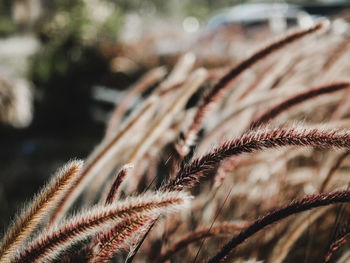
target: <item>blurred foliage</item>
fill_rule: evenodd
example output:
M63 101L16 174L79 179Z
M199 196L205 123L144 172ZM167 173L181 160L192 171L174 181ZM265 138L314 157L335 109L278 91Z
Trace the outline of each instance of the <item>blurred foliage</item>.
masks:
M15 25L11 17L11 12L9 12L11 9L11 2L9 1L0 0L0 36L5 36L9 34L14 33L16 29Z
M123 15L117 7L109 1L85 0L64 0L62 1L53 1L46 3L44 14L35 25L34 29L42 44L40 51L32 59L32 65L29 77L37 88L42 99L39 106L43 108L39 111L45 116L39 116L47 123L51 121L48 112L60 112L61 121L72 121L81 120L81 116L89 116L90 92L92 85L100 82L103 74L108 71L108 63L98 51L98 44L102 41L116 41L117 32L121 24Z
M59 37L59 38L72 35L83 43L88 44L105 39L112 40L114 41L122 21L123 13L113 2L105 0L67 0L59 1L55 0L48 3L49 6L43 7L47 10L44 17L40 23L44 25L41 31L52 38Z
M16 29L15 25L11 19L10 17L2 17L1 15L0 20L0 35L7 35L14 32ZM1 10L1 6L0 8Z
M86 48L91 48L97 41L106 40L114 41L119 27L122 20L122 12L108 1L86 0L64 0L62 1L51 1L47 7L48 11L38 24L41 25L38 31L44 47L34 60L34 77L40 84L44 85L49 81L51 76L65 76L71 69L70 67L76 64L80 64L86 62L86 57L82 56Z
M65 0L61 1L53 1L49 3L50 7L45 7L49 10L38 24L42 25L38 31L44 48L41 51L33 60L34 64L33 69L33 77L40 86L46 85L52 76L57 77L67 75L75 65L88 63L88 59L84 54L87 49L93 48L96 43L101 40L110 41L115 41L118 29L122 20L122 13L116 8L107 1L83 0ZM107 5L101 5L103 1ZM95 12L99 13L94 16Z

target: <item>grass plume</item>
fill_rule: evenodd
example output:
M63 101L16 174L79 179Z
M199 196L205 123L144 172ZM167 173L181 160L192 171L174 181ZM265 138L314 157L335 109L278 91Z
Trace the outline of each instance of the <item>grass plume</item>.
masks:
M76 180L79 172L82 166L82 161L71 161L58 171L50 183L36 196L32 202L24 211L15 222L3 239L1 243L1 260L5 262L9 261L16 253L20 249L21 245L33 232L38 224L47 216L49 216L50 212L55 208L62 197L66 195L70 187Z
M261 130L249 132L235 139L228 141L211 152L199 158L195 159L180 169L175 178L168 183L164 188L182 190L180 189L191 187L199 181L200 177L212 173L224 159L244 153L249 153L254 151L285 146L305 146L329 148L350 148L350 133L345 131L327 130L312 128L293 127L291 128L277 128L269 130Z
M218 262L228 256L235 262L265 260L272 262L321 261L328 254L332 260L346 260L346 253L339 249L348 239L348 226L344 214L348 214L347 208L336 209L330 204L350 202L350 190L338 191L348 185L350 133L348 74L350 66L347 37L334 31L335 27L316 37L304 38L324 28L326 23L317 23L310 28L295 31L261 49L257 49L262 40L274 35L264 25L259 26L259 31L225 25L193 42L182 54L147 56L148 42L133 46L127 54L120 54L141 65L149 60L155 69L150 69L133 84L111 116L104 137L84 163L74 160L57 174L19 217L4 237L0 248L1 262L10 263L45 262L84 263L119 262L134 263L145 262L192 262L203 261L215 255L210 262ZM283 113L283 123L276 127L271 121ZM136 50L142 50L142 62L132 56ZM234 254L230 252L253 235L248 245L239 247ZM245 50L259 50L242 61ZM223 249L220 244L228 238L233 238ZM278 227L260 231L278 221ZM190 208L185 213L164 217L173 212L181 212ZM313 87L296 92L294 87ZM301 45L290 45L303 38ZM316 227L326 231L308 231ZM189 208L190 195L195 197ZM128 78L133 79L137 74L130 74ZM121 53L129 47L126 43ZM229 89L234 81L235 89ZM216 110L209 111L212 105Z
M129 198L123 202L106 206L99 205L89 211L83 212L63 222L60 227L56 227L52 229L46 234L33 241L13 262L19 263L32 262L37 262L41 261L45 258L55 258L62 249L77 241L82 240L111 224L129 218L138 218L147 215L152 215L155 213L163 213L167 211L177 211L188 205L189 200L189 196L184 193L174 192L165 192L163 193L149 193L133 198Z

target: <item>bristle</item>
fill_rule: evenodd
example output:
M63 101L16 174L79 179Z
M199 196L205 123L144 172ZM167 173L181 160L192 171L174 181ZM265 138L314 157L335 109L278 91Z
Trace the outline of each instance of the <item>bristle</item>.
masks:
M106 200L106 205L113 203L113 202L115 199L118 192L119 187L123 181L127 173L127 171L128 169L133 167L133 165L129 165L124 165L120 170L116 176L116 177L108 193Z
M269 130L261 130L249 132L235 139L228 141L208 154L194 160L189 164L180 169L175 178L166 185L165 188L170 189L175 189L179 190L187 187L191 187L199 181L200 177L207 175L213 172L224 159L232 156L264 149L286 146L307 146L329 148L350 148L350 132L331 130L325 130L314 128L306 128L299 126L300 127L284 128L277 128Z
M89 262L108 263L118 251L123 248L128 248L134 239L139 236L140 229L149 226L149 225L157 214L154 215L148 215L143 217L137 218L129 218L119 223L111 229L98 236L97 240L98 244L96 246L97 248L95 252L94 256L92 256Z
M71 161L58 171L49 184L41 190L41 192L36 196L32 202L19 217L2 240L1 245L1 261L6 262L12 258L20 248L23 243L33 232L38 224L57 206L60 199L67 194L68 191L71 186L76 180L83 163L82 161Z
M19 263L32 262L40 262L44 260L55 258L61 250L79 240L83 240L111 224L117 223L129 218L134 219L141 218L145 216L175 211L178 211L188 206L190 198L186 193L174 192L148 193L132 198L126 200L117 204L113 204L106 206L98 205L69 219L64 221L60 226L53 228L46 233L41 235L28 246L13 262Z

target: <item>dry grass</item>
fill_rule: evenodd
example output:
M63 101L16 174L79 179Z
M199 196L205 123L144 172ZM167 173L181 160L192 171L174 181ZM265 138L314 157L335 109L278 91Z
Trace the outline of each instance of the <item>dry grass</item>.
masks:
M133 86L123 102L113 113L104 139L82 166L80 162L72 162L59 171L50 184L41 191L8 231L1 244L1 263L40 262L145 262L199 262L203 261L256 262L263 259L267 262L329 262L333 261L344 262L349 256L347 242L350 230L346 203L350 202L348 153L350 148L349 95L350 48L348 36L336 34L321 23L309 29L295 31L275 41L240 61L231 60L232 68L206 68L191 54L185 54L169 74L161 67L151 70ZM130 116L126 115L136 96L142 99ZM156 84L150 96L144 98L139 95ZM72 206L80 209L72 215Z

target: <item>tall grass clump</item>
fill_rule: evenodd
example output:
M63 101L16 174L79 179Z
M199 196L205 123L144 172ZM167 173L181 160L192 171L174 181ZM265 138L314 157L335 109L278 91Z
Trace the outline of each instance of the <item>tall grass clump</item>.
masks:
M67 163L19 214L4 235L0 247L0 261L8 263L47 262L199 262L318 262L333 262L349 259L349 209L347 205L350 201L348 156L350 151L349 89L350 49L348 35L338 35L323 21L307 29L296 30L262 47L253 46L257 50L244 58L230 57L231 62L223 67L214 67L198 53L196 61L196 45L180 58L170 73L163 66L151 70L130 88L130 92L112 114L103 140L85 161L74 160ZM237 35L247 48L257 42ZM216 32L223 40L226 36L223 32ZM135 96L139 96L140 100L135 107Z

